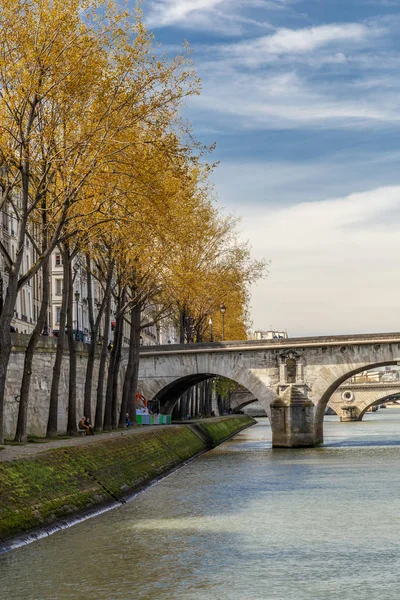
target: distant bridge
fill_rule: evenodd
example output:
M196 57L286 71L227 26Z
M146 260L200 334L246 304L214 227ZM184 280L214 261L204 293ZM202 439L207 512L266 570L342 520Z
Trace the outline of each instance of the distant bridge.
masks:
M361 421L364 415L371 406L382 404L392 399L400 399L400 381L394 382L355 383L345 383L337 388L328 401L327 408L331 408L339 417L342 422L353 421ZM231 397L231 407L234 412L238 412L259 400L247 390L240 390L233 393Z
M323 442L323 419L326 407L332 395L350 377L360 372L382 366L400 364L400 333L355 335L234 342L223 342L203 344L142 347L139 374L140 391L149 399L158 398L164 413L170 413L179 397L196 383L217 376L229 378L240 384L256 397L270 418L273 438L273 445L291 447L314 445Z
M341 421L361 421L365 413L371 406L384 403L396 396L400 398L400 382L391 382L357 383L347 383L339 387L332 395L327 405L339 416Z

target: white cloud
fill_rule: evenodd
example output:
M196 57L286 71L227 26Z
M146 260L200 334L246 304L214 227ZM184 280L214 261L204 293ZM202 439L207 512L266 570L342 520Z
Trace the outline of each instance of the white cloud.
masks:
M262 127L266 129L308 127L361 127L400 122L400 83L393 73L398 67L400 57L393 49L390 54L384 47L387 29L379 22L366 24L360 23L334 24L302 29L279 29L275 33L242 42L211 46L204 50L203 61L197 62L203 82L203 94L192 102L203 120L207 120L207 114L237 130Z
M313 128L376 125L386 122L400 123L400 106L399 85L392 86L383 97L381 92L382 88L374 86L370 90L354 85L351 80L338 83L334 81L308 81L305 76L293 70L280 73L273 71L268 73L248 71L238 71L226 65L209 65L203 77L203 93L191 101L191 105L196 111L195 118L207 119L207 113L218 115L218 119L233 130L262 128L267 129L309 127Z
M201 11L210 11L220 4L224 2L224 0L155 0L151 6L151 10L148 21L151 26L158 27L166 26L177 23L184 22L191 13Z
M167 27L172 25L189 29L206 30L215 30L225 35L240 35L248 25L269 29L270 25L264 20L259 21L251 17L251 9L263 9L267 11L286 10L293 0L152 0L149 5L147 20L150 27L154 28Z
M260 283L253 293L253 306L254 324L256 328L268 328L271 324L278 328L288 328L290 335L334 333L379 330L398 330L398 302L400 283L396 276L400 251L400 240L397 226L393 228L393 222L400 224L400 186L379 188L345 197L311 203L303 203L285 208L253 209L243 221L242 228L251 241L256 255L264 256L272 261L271 273L267 280Z
M288 206L299 203L320 201L334 197L341 197L354 191L358 192L389 185L396 185L399 181L398 166L400 159L400 151L384 152L378 148L373 151L357 152L341 149L336 153L332 153L320 158L309 158L302 156L303 147L300 143L296 143L297 155L294 160L249 159L223 160L214 173L213 178L222 205L241 214L243 205L247 208L252 205L256 211L264 211L265 207ZM310 153L308 147L304 154Z
M309 53L317 49L331 44L345 41L354 44L376 34L372 29L362 24L354 23L347 24L332 24L294 30L285 28L278 29L274 34L257 38L252 40L224 46L223 50L229 55L233 55L244 61L259 64L272 56L284 54Z

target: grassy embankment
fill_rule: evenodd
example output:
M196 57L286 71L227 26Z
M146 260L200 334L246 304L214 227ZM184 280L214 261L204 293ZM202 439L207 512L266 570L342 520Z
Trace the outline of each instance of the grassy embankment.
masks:
M135 435L99 441L95 443L47 451L28 459L0 463L0 542L12 537L56 522L94 507L114 501L123 502L126 497L191 458L218 444L254 422L250 416L233 416L215 420L151 430L144 429Z

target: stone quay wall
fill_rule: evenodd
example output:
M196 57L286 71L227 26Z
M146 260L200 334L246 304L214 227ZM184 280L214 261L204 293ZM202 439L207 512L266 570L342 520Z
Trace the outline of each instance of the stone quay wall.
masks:
M20 545L76 522L80 514L82 518L97 515L101 508L116 506L125 502L127 498L153 481L170 472L186 461L218 445L230 437L255 423L250 416L234 415L186 424L144 428L110 439L100 439L87 444L63 447L38 454L31 458L0 462L0 554Z
M28 435L42 436L46 433L53 368L57 342L56 338L42 336L39 341L33 361L29 403L28 408ZM12 351L8 367L7 375L5 401L5 438L12 439L15 435L19 405L19 397L24 365L25 352L30 336L22 334L12 334ZM67 428L69 361L69 353L66 345L64 350L59 389L58 427L61 434L65 433ZM77 416L83 414L84 389L87 363L87 345L77 342ZM96 355L93 375L92 398L92 414L94 414L96 400L99 358L100 349Z

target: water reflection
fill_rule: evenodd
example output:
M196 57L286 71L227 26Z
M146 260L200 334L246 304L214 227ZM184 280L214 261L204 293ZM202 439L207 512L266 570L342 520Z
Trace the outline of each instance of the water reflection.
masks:
M313 449L294 450L271 450L271 436L267 419L190 464L140 495L128 505L14 552L0 558L0 595L8 600L83 599L89 595L97 600L123 599L250 600L369 599L397 599L399 586L399 511L400 483L397 474L400 457L400 410L388 409L366 416L363 422L341 424L335 417L328 417L325 424L325 446Z

